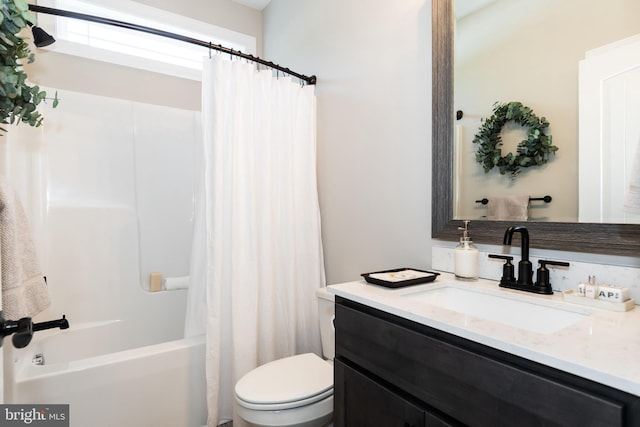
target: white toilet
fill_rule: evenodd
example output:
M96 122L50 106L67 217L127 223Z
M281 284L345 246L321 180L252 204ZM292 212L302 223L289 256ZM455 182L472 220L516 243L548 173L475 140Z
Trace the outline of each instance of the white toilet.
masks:
M333 412L333 362L335 346L333 320L335 312L334 303L334 295L327 292L326 288L317 289L318 311L323 353L325 360L312 353L297 355L273 361L258 367L242 377L235 386L236 414L251 426L258 427L322 427L331 424Z

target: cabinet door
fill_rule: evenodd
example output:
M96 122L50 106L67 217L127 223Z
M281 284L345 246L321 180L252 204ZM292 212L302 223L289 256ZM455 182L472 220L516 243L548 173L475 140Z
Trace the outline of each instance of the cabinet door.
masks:
M336 401L334 419L334 426L341 427L446 427L453 425L445 422L436 415L427 413L422 408L398 395L384 386L377 383L361 373L342 363L338 360L334 360L335 376L335 393L334 397Z

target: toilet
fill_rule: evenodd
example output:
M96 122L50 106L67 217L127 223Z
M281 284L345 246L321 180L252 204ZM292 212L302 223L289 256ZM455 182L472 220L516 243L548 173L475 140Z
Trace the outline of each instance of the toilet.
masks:
M272 361L256 368L242 377L235 386L235 406L237 415L252 427L322 427L331 425L333 410L333 361L335 348L333 320L335 312L334 303L334 295L329 293L324 287L316 291L323 354L326 360L313 353L306 353Z

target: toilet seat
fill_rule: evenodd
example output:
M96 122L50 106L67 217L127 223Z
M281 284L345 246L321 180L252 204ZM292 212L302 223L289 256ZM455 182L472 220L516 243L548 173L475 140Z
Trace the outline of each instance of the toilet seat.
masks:
M312 404L325 399L333 395L333 366L313 353L307 353L277 360L258 367L241 378L236 385L235 390L238 404L248 409L269 411L290 409Z

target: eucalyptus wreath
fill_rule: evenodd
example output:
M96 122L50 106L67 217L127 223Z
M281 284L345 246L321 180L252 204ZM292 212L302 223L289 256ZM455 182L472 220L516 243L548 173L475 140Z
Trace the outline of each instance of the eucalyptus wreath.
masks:
M26 0L0 0L0 125L12 124L18 122L23 122L35 127L40 126L43 119L41 115L37 110L39 104L46 99L47 94L36 85L30 85L27 80L27 75L23 68L23 60L30 64L35 59L25 39L19 34L23 28L35 22L28 8ZM53 97L53 107L57 107L58 101L57 96ZM1 126L0 132L7 132Z
M479 130L472 142L479 145L476 154L476 160L482 165L486 174L497 166L501 175L510 174L511 178L515 178L520 172L522 168L546 164L549 160L549 155L554 153L559 149L552 144L552 136L545 133L549 123L545 117L539 118L533 113L532 109L519 102L511 102L507 103L495 103L493 110L494 114L489 119L483 119ZM521 141L517 147L516 154L510 152L503 156L501 148L502 144L501 132L505 124L511 121L527 128L527 139Z

